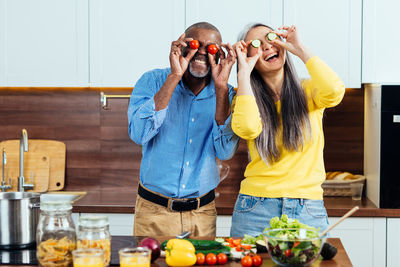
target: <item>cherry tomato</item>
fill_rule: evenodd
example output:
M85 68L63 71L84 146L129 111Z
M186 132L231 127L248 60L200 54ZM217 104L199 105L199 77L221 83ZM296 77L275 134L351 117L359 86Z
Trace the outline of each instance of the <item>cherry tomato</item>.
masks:
M241 245L241 239L233 239L232 244L236 246L237 247L239 245Z
M190 41L189 45L191 49L198 49L199 47L199 41L197 40L194 40Z
M253 266L257 267L261 265L263 261L261 257L261 256L256 254L256 256L255 254L252 258L253 264Z
M239 252L244 250L242 248L242 247L243 246L239 245L235 247L235 250Z
M217 256L218 264L222 265L226 263L227 263L228 259L227 255L223 253L219 253Z
M205 262L205 255L202 253L197 253L196 256L197 259L196 264L199 265L203 265Z
M252 256L246 256L241 259L241 263L242 267L252 267L253 261L251 257Z
M248 244L243 244L241 245L244 250L251 250L252 246Z
M208 45L208 49L207 47L208 53L215 55L213 54L216 54L218 52L218 48L215 44L212 44Z
M206 256L206 259L205 260L208 265L215 265L217 263L217 259L216 255L212 253L208 253Z
M290 257L291 253L291 249L288 249L284 251L286 257Z

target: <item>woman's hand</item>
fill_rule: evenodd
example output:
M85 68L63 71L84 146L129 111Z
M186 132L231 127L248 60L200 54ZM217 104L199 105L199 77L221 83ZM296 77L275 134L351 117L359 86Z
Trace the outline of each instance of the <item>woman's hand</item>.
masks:
M260 57L262 53L260 46L257 50L257 52L254 56L250 57L247 56L247 49L250 44L252 40L246 42L242 40L234 44L235 51L237 55L238 61L238 72L237 76L238 84L238 88L237 95L254 95L251 86L250 79L250 75L257 61Z
M223 88L227 89L227 86L230 73L232 67L236 61L236 55L231 45L228 43L226 44L222 44L218 47L219 51L219 63L216 62L216 58L217 54L211 55L213 54L208 53L209 62L210 62L212 76L216 89ZM227 51L226 54L222 48L223 47Z
M282 47L298 57L306 64L307 60L313 56L313 53L306 47L301 43L298 36L298 32L296 26L292 25L291 27L285 26L279 28L277 29L282 31L274 31L277 35L285 39L287 41L285 42L284 42L278 38L269 42L280 47Z
M260 56L261 56L262 52L261 48L258 48L257 53L257 54L251 57L247 57L247 49L249 45L250 45L252 40L251 40L246 43L246 42L242 40L234 44L234 48L237 55L238 61L238 75L243 75L250 76L251 73L256 63Z
M180 77L182 77L185 72L186 71L190 61L198 50L199 49L188 49L187 48L188 52L186 56L184 56L182 51L184 47L187 47L187 42L188 42L194 39L192 38L185 38L185 33L180 36L178 40L172 42L171 45L171 49L169 59L170 59L171 73L172 75L176 75Z

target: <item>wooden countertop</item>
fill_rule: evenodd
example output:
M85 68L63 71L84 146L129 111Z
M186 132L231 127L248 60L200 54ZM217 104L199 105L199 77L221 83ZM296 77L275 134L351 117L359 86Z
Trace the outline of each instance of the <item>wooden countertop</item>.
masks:
M331 244L336 247L338 251L336 255L333 259L329 260L321 261L323 260L318 260L309 267L316 267L318 266L323 267L344 266L349 267L353 266L339 238L329 238L327 241ZM271 259L267 253L261 253L262 259L263 257L263 262L262 267L274 266L273 267L277 266ZM168 266L163 258L157 260L150 266L155 267L166 267ZM230 261L223 266L234 267L242 267L240 261L236 262L237 261ZM202 266L207 266L206 264ZM219 265L214 265L217 266Z
M337 248L337 254L333 259L329 260L318 260L310 266L316 267L318 266L325 267L344 266L348 267L353 266L339 238L328 238L327 242L328 242ZM267 253L261 253L262 259L263 257L263 262L262 267L272 266L277 266L270 258ZM159 258L150 266L155 267L167 267L167 265L164 258ZM237 261L230 261L223 266L234 267L241 267L240 261L236 262ZM19 267L28 266L26 265L8 265L6 264L1 266ZM164 238L159 240L165 240ZM29 266L34 266L33 264ZM219 265L214 265L217 266Z
M86 196L74 203L73 208L73 212L88 213L134 213L134 210L136 194L131 191L89 191ZM361 201L352 201L350 197L326 197L324 199L328 214L331 217L338 217L342 216L355 205L360 205L360 210L355 213L352 217L400 217L400 209L381 209L375 206L369 199L365 198ZM237 195L233 193L231 198L226 198L222 199L216 198L217 211L219 215L232 215L234 205Z

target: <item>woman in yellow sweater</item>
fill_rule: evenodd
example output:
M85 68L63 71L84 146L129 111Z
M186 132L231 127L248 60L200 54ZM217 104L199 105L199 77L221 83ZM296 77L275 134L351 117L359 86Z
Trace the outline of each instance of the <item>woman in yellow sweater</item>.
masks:
M301 222L324 230L328 225L327 214L324 206L322 184L325 178L325 171L323 157L324 138L322 126L323 109L335 106L342 100L345 90L343 82L327 65L300 42L295 25L291 27L283 26L277 31L263 24L254 24L243 31L239 42L234 45L238 58L238 88L236 100L233 108L232 129L239 136L247 141L251 161L246 168L232 218L231 236L258 235L268 226L271 218L285 214L290 218L296 218ZM290 60L288 52L299 57L305 64L312 79L300 83ZM270 32L276 33L275 39Z

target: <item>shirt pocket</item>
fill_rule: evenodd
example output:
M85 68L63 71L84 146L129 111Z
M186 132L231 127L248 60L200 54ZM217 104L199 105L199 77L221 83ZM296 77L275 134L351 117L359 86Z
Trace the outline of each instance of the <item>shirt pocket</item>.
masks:
M259 197L249 196L250 195L239 194L239 195L236 201L234 209L235 212L249 212L253 210L254 210L261 200Z
M316 218L322 218L327 217L327 213L325 208L323 200L304 200L304 204L306 209L306 213L310 216Z

